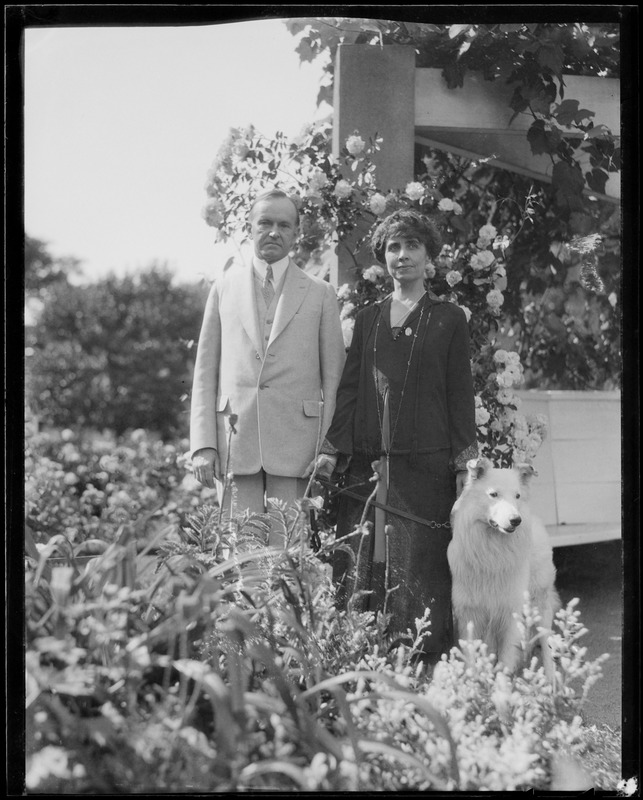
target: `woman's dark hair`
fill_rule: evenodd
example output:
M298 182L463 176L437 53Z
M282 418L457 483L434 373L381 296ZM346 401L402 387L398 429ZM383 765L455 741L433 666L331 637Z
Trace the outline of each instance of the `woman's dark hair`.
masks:
M414 210L401 210L392 213L379 224L371 236L370 245L375 256L380 263L385 264L385 250L387 241L394 236L400 236L417 238L420 242L424 244L428 255L431 259L435 259L440 253L442 245L441 235L435 223L427 217Z

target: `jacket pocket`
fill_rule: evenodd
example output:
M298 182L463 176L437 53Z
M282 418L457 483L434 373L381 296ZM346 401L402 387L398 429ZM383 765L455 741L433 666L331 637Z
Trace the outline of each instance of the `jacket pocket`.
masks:
M320 410L323 406L323 402L315 400L303 400L303 410L305 415L309 417L320 417Z
M225 395L221 395L218 402L217 407L217 412L221 413L223 412L230 411L229 404L229 396Z

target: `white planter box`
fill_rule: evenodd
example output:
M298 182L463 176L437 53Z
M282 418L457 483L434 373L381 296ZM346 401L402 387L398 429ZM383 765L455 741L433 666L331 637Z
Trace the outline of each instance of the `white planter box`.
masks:
M554 546L559 546L609 540L621 537L621 400L619 391L554 391L524 390L517 393L523 401L519 411L525 415L542 414L548 418L548 434L534 461L534 466L538 473L532 484L532 512L540 517L548 528Z

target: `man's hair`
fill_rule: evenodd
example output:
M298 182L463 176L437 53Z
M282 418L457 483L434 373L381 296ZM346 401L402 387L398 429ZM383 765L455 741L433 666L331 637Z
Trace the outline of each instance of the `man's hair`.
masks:
M428 255L431 259L435 259L440 253L442 244L441 236L436 224L432 220L416 211L408 209L394 212L384 219L377 227L371 236L370 245L375 256L380 263L385 264L385 251L387 242L391 237L398 236L417 238L420 242L424 244Z
M276 188L270 188L259 193L255 198L250 207L248 214L248 220L250 220L254 207L261 201L272 199L285 199L291 201L296 213L296 224L299 225L299 209L297 203L293 197L283 190Z

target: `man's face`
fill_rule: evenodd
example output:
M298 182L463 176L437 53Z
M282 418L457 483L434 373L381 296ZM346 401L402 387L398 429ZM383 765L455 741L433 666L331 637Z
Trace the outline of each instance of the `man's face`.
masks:
M250 234L253 241L256 255L268 263L273 263L287 256L291 249L297 234L297 215L296 210L292 202L285 198L268 198L257 203L252 210L249 218Z

